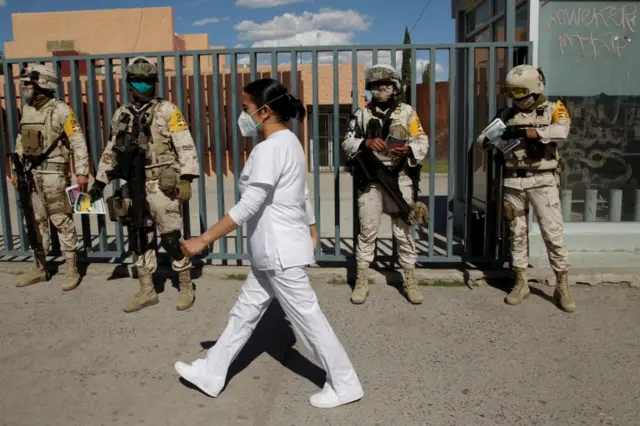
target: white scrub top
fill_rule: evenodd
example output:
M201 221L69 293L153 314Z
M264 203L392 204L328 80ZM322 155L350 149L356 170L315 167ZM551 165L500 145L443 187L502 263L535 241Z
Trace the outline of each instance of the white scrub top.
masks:
M278 262L282 268L314 264L313 244L310 234L308 213L312 217L311 212L307 212L308 196L305 155L300 142L294 133L287 129L275 132L253 149L241 173L238 186L241 193L250 185L258 184L264 188L268 188L266 200L257 212L247 222L248 253L252 267L261 270L275 270Z

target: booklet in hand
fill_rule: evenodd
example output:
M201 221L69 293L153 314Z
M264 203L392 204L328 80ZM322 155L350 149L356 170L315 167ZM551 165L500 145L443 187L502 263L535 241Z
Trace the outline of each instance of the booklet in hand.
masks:
M79 214L99 214L103 215L107 213L103 199L98 199L92 203L90 195L84 192L81 192L78 185L73 185L65 189L68 197L69 202L73 209L73 212Z
M390 151L397 148L401 148L405 146L406 146L407 140L405 139L399 139L394 137L390 135L388 135L385 141L385 143L387 147L387 153L391 154L390 153Z
M487 141L486 143L498 149L505 154L511 151L520 143L520 139L513 139L503 140L501 137L507 127L500 118L496 118L484 129L481 135L484 135Z

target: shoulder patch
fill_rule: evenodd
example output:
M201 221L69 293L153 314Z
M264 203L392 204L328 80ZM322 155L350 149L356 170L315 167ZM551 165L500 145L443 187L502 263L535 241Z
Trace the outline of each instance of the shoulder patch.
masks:
M188 126L185 119L183 115L177 106L173 105L173 111L168 121L169 130L172 132L182 131L183 130L187 130Z
M77 120L72 108L65 105L68 114L66 119L63 125L63 128L68 138L69 137L78 134L82 133L82 128Z
M409 128L409 132L410 136L414 137L423 135L425 134L418 115L416 114L418 113L412 113L413 117L411 119L410 117Z
M554 122L571 120L567 109L563 103L559 100L557 101L556 102L556 106L553 113L552 118L553 123Z

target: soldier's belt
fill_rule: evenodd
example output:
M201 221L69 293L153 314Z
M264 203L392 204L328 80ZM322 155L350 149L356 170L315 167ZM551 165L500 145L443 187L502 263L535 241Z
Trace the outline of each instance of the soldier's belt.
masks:
M523 178L541 175L551 173L554 171L550 170L537 170L507 169L505 172L505 178Z
M39 166L37 170L45 171L49 171L60 172L66 174L70 173L69 172L69 165L64 163L54 163L46 162Z

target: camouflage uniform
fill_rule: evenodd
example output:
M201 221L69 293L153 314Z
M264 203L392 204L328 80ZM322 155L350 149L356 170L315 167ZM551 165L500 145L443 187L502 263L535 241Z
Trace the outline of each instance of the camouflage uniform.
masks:
M521 65L508 72L504 89L505 95L514 99L514 107L499 114L506 118L507 136L523 136L519 145L505 155L504 206L505 218L509 224L511 236L511 257L517 283L505 301L512 305L520 304L530 293L527 276L528 260L528 231L527 214L529 203L533 207L548 253L550 264L556 275L557 283L554 297L559 306L570 313L575 307L568 285L568 254L564 241L558 177L559 157L556 145L566 139L570 130L570 119L567 109L561 101L549 102L543 97L544 77L540 71L529 65ZM536 139L531 139L523 134L528 130L535 129ZM484 147L484 136L478 139L479 146Z
M34 84L34 96L24 107L15 149L21 157L43 155L55 142L55 146L42 164L32 171L34 188L31 199L38 236L44 251L35 250L36 269L27 273L16 285L20 287L48 280L49 275L46 269L46 254L51 245L49 218L57 230L66 265L65 277L62 287L66 292L75 288L81 283L76 264L77 235L71 206L65 190L71 185L69 157L73 154L76 175L87 177L89 173L89 160L87 146L82 130L71 108L53 96L57 87L57 76L53 70L43 65L36 65L26 70L21 77L22 82Z
M367 149L365 142L369 138L367 129L372 128L382 129L380 136L384 139L387 132L391 136L400 140L406 140L411 153L399 174L398 183L403 197L410 206L423 203L415 203L412 182L407 173L410 167L417 167L427 154L429 146L428 138L425 134L416 111L408 104L393 101L402 93L399 77L393 68L383 65L376 65L367 71L366 80L367 90L371 90L372 85L393 85L393 95L384 102L376 102L374 92L374 100L364 109L357 109L351 119L348 132L341 146L349 158L362 149ZM384 207L386 207L392 219L392 232L397 242L399 263L404 268L404 290L411 303L421 304L424 298L419 292L414 272L416 260L416 247L409 223L398 216L398 209L394 202L380 189L378 184L372 183L359 193L357 197L360 226L356 249L357 279L351 301L357 304L363 303L368 295L368 268L374 258L375 244ZM392 169L398 165L402 159L394 156L389 156L384 153L376 152L376 156L387 166Z
M146 149L147 154L146 177L146 197L149 204L151 217L157 228L161 244L172 258L172 269L178 273L180 292L177 303L177 309L184 310L192 306L195 298L193 285L190 275L192 262L181 253L182 204L191 198L191 181L200 174L195 145L184 117L176 105L160 98L150 98L148 94L142 102L138 101L122 106L115 111L112 122L112 136L102 155L96 177L97 184L103 187L109 180L107 172L114 169L117 157L113 150L123 115L131 116L126 132L132 132L133 115L131 109L139 112L143 110L149 124L150 135ZM148 241L153 245L143 255L137 256L135 261L140 281L140 291L124 308L125 312L132 312L159 303L153 284L152 275L157 269L154 234L149 232ZM157 78L157 72L154 65L146 58L134 58L127 69L127 78L136 82L135 76L140 73L147 77ZM132 90L135 100L137 92L133 86Z

